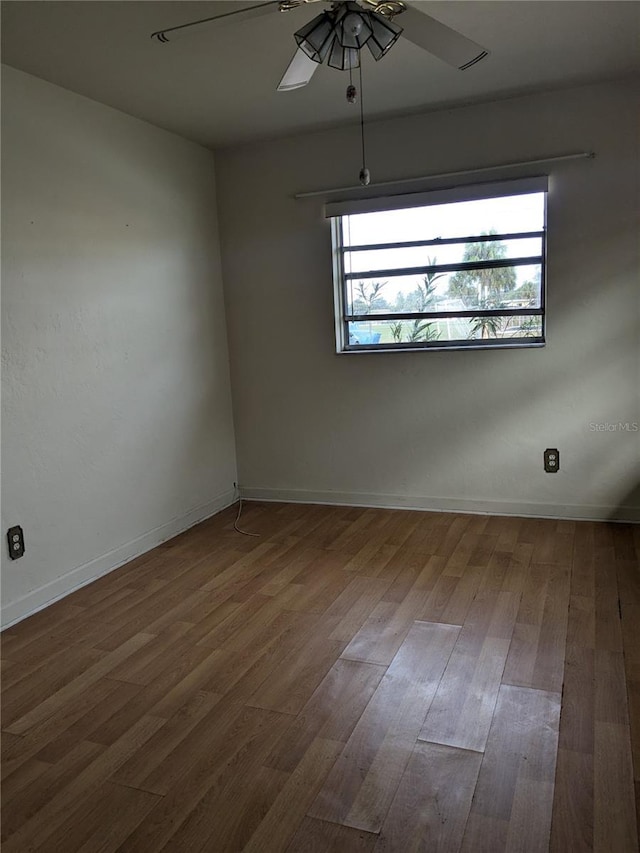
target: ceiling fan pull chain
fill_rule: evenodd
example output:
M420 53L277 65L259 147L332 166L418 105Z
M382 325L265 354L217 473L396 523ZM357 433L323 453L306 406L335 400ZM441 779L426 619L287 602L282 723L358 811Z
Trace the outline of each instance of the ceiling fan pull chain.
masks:
M346 99L348 103L353 104L357 101L357 88L353 85L352 72L352 64L350 59L349 66L349 84L346 91Z
M362 186L368 186L370 182L371 178L369 169L366 167L365 146L364 123L363 87L362 78L362 57L360 57L359 69L360 85L360 121L361 139L362 161L362 167L359 174L359 181Z

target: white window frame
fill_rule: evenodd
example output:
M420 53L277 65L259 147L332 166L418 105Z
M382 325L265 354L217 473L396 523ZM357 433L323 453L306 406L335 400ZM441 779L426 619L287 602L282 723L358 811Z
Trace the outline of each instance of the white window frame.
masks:
M506 349L540 347L546 344L546 257L548 176L537 177L462 186L442 190L333 202L325 205L325 216L330 219L333 256L334 302L336 339L336 351L341 354L345 353L479 349ZM342 245L342 215L404 209L440 204L527 194L545 193L545 206L543 231L496 234L494 239L521 239L534 236L541 238L541 254L534 260L541 265L541 281L540 304L539 308L474 309L462 311L396 313L392 312L365 316L379 321L477 317L482 316L541 316L541 335L534 337L495 338L446 341L399 342L380 344L350 344L349 339L349 322L358 322L361 315L348 314L347 281L356 274L345 275L344 254L351 249ZM468 237L418 241L405 244L391 244L385 247L424 246L471 241L480 235L468 235ZM404 274L452 271L467 268L462 265L446 264L402 270ZM486 265L514 266L535 262L532 258L516 258ZM394 270L380 270L380 274L394 274Z

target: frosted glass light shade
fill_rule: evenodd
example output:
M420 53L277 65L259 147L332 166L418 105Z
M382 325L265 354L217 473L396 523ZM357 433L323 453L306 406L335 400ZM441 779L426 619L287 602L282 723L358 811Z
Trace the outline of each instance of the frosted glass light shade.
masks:
M329 66L343 70L360 66L360 50L366 45L376 61L382 58L397 40L403 29L392 21L373 11L369 12L354 2L345 2L336 9L323 12L295 33L295 39L298 45L314 62L322 63L326 58Z
M335 39L335 14L325 11L295 33L294 37L299 47L314 61L320 63L325 59Z

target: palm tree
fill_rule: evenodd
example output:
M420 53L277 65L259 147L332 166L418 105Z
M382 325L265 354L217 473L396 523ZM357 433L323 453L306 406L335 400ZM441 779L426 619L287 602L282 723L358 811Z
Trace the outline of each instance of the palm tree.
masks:
M481 269L461 270L452 276L449 286L449 294L460 298L467 307L485 307L490 299L497 300L514 289L516 284L516 275L513 267L501 267ZM467 243L464 250L463 263L500 260L506 259L507 247L502 241L490 240ZM489 236L497 234L494 229L480 236Z

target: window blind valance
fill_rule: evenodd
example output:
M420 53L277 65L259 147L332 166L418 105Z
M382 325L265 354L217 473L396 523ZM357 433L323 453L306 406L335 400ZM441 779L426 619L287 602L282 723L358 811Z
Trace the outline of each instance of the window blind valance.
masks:
M331 218L346 215L376 212L482 199L542 192L548 192L548 175L540 176L494 182L486 182L443 189L382 196L372 198L337 201L325 204L325 218Z

